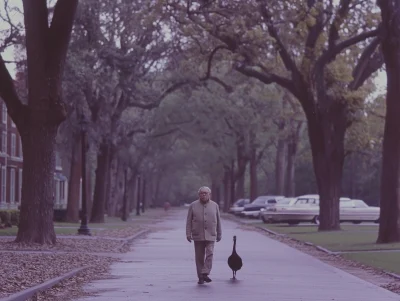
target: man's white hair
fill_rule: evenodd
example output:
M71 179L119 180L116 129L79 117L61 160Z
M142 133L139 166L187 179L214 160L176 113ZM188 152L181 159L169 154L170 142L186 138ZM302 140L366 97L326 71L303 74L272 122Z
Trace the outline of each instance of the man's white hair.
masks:
M211 189L210 188L206 186L202 186L198 191L198 193L203 192L211 193Z

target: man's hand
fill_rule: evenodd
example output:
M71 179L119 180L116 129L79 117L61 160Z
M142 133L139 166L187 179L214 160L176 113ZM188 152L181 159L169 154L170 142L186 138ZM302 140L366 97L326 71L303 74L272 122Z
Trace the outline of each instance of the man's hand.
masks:
M192 241L191 237L188 236L187 239L187 240L190 244Z
M221 237L217 237L216 241L218 242L221 241Z

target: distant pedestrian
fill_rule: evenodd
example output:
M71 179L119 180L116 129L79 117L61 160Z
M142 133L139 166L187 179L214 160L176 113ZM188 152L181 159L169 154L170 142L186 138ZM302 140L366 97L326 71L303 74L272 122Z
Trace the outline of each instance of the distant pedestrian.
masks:
M210 188L203 186L198 190L199 199L191 203L188 210L186 225L186 234L188 242L194 241L196 268L199 281L197 282L201 284L212 281L209 277L212 268L214 245L215 241L220 242L222 234L219 208L218 204L211 200L211 192Z

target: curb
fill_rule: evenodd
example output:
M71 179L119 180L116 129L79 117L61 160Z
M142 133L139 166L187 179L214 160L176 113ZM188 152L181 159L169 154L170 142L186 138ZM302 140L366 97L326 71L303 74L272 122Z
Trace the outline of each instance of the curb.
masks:
M37 292L45 290L52 287L62 281L75 275L79 272L86 268L87 267L82 267L73 270L63 275L49 280L45 282L35 286L11 295L5 298L0 299L0 301L24 301L29 298L33 296Z
M333 252L327 249L317 245L312 244L315 248L330 255L334 255L338 253L337 252Z
M114 249L115 252L119 252L120 249L126 244L132 241L140 236L149 232L150 232L150 229L144 229L140 231L139 231L133 235L129 237L123 239L123 241L119 246ZM1 299L0 301L2 301Z
M396 279L400 280L400 275L393 273L385 271L383 271L384 273Z
M269 229L262 227L255 226L255 227L264 231L273 235L278 236L285 237L288 235L278 233Z

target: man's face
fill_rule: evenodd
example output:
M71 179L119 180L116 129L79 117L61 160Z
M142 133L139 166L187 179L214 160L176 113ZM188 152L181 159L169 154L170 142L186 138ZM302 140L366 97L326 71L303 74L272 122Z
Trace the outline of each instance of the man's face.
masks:
M206 191L200 191L199 193L199 197L202 202L205 202L209 200L210 198L210 193Z

